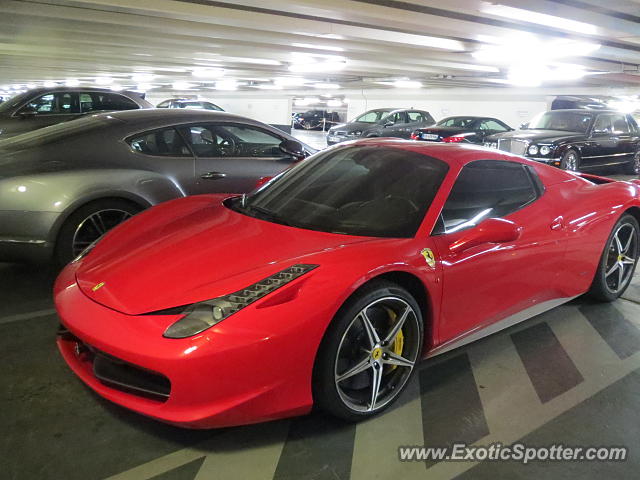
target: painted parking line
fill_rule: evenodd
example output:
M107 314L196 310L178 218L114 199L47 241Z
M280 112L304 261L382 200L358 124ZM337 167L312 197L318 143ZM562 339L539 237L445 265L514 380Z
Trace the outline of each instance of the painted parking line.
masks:
M585 315L591 324L619 357L621 359L626 358L640 351L640 330L627 319L620 311L608 304L588 304L580 307L580 311Z
M33 319L54 314L56 313L56 309L45 309L21 314L12 315L0 318L0 324L4 324L8 323L21 321Z

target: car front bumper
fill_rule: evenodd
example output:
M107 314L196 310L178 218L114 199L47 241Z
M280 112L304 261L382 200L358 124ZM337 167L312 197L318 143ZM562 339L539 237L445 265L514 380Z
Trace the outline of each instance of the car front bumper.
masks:
M185 339L170 339L162 336L165 329L181 315L126 315L96 303L81 291L75 280L76 263L65 268L56 282L54 295L63 330L69 333L58 337L58 347L67 364L85 383L103 397L127 408L168 423L190 428L210 428L253 423L307 413L312 405L311 382L314 359L324 328L309 323L290 321L300 317L296 301L262 308L251 305L201 334ZM170 392L167 399L149 398L100 380L96 374L94 359L84 351L88 347L105 355L166 378L170 383Z

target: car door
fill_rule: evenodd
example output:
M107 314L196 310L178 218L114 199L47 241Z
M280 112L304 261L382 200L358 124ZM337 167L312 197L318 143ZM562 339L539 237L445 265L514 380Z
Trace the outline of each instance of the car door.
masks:
M132 157L131 168L151 170L171 179L186 196L198 193L195 178L195 158L179 133L174 127L165 127L136 134L126 139L132 150Z
M13 116L17 118L16 125L16 130L22 132L34 130L77 118L80 114L77 92L62 91L47 93L33 99L20 108Z
M582 166L597 166L612 163L618 163L630 161L634 152L635 144L635 135L632 133L624 114L606 113L598 115L595 120L591 131L589 145L587 149L583 149L583 154L581 160Z
M252 190L260 178L274 176L290 166L296 159L280 150L280 145L285 138L259 127L231 122L213 123L197 124L181 127L180 131L187 140L196 156L195 176L197 181L196 190L200 193L222 192L229 193L240 193Z
M533 167L513 162L490 160L479 160L467 164L461 171L442 210L439 225L434 231L433 237L443 270L443 292L438 335L440 342L445 342L473 329L485 326L552 299L557 295L555 287L558 282L558 266L562 264L566 243L562 222L555 210L560 202L544 191ZM484 220L497 217L514 223L510 225L519 232L516 239L499 243L481 242L453 252L452 245L481 234Z
M405 138L409 138L412 132L418 129L426 126L430 123L424 116L423 112L417 111L406 111L408 121L407 126L407 130L409 134L408 136L405 136Z
M411 133L408 126L406 112L402 111L391 113L384 121L381 136L384 137L397 137L402 138L404 137L409 138Z

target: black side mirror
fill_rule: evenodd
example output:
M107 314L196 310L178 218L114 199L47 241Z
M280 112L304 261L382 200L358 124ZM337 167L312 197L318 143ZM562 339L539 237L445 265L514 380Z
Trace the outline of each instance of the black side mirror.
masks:
M303 146L300 142L293 140L285 139L280 143L279 147L281 151L288 155L292 156L298 160L302 160L306 157L306 153Z

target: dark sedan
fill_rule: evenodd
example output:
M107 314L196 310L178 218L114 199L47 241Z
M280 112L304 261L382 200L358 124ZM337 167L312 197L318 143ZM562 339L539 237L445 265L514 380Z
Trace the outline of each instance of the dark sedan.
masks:
M0 261L56 259L59 263L66 263L111 228L141 210L164 201L195 194L222 192L246 192L253 189L261 177L272 177L314 151L278 129L250 119L225 113L174 109L151 109L93 115L0 141Z
M329 131L327 137L327 144L332 145L341 142L358 138L387 137L409 138L416 129L436 124L429 112L418 110L408 109L382 108L365 112L350 122L332 127Z
M627 174L640 175L640 130L633 116L611 110L592 111L580 109L554 110L541 113L520 130L493 135L486 139L485 146L496 148L569 170L575 171L613 166L622 166Z
M482 144L487 136L514 130L505 123L495 118L489 117L465 116L454 116L440 120L435 126L418 129L412 133L411 139L418 140L435 142L456 143L467 143Z
M87 114L102 112L153 108L152 104L143 99L140 93L124 91L117 92L102 88L64 87L34 89L12 97L0 105L0 140L22 133L75 119Z

